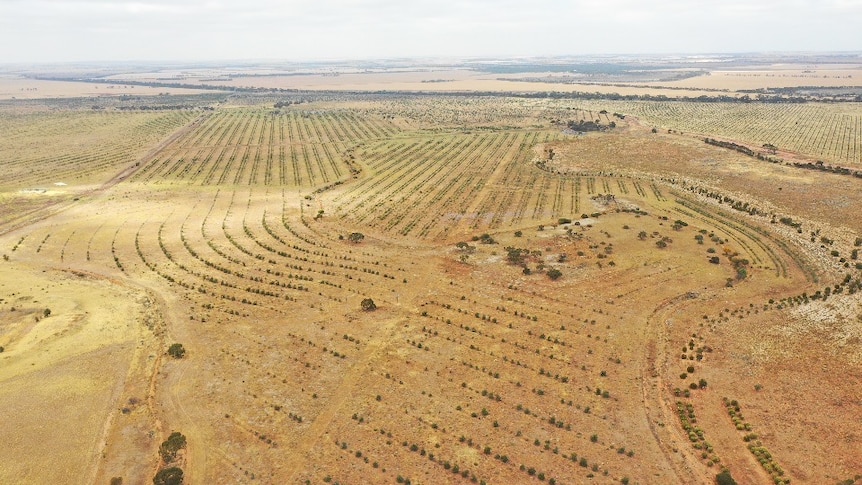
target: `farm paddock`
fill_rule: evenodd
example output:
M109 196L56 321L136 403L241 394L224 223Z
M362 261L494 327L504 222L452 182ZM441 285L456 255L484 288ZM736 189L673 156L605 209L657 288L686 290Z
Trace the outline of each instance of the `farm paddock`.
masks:
M710 483L725 467L739 483L836 483L862 475L861 378L862 200L858 124L862 109L854 103L781 105L559 100L494 96L317 93L305 95L226 97L170 110L91 110L72 100L60 109L4 102L0 226L0 400L8 426L2 430L0 482L147 482L176 466L191 483ZM754 153L703 142L714 137Z

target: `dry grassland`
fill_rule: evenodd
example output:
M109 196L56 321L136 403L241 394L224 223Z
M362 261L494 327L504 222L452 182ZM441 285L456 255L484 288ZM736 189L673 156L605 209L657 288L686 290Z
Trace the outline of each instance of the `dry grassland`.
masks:
M787 65L785 66L765 66L761 69L756 68L743 70L711 70L708 76L700 76L661 84L669 87L703 89L718 89L731 91L806 86L837 87L862 86L862 70L858 65L821 67L823 66L801 66Z
M174 95L201 93L194 89L108 84L70 82L32 79L0 74L0 100L26 100L52 98L66 98L112 96L151 96L166 93Z
M2 146L4 217L0 226L0 408L6 423L0 473L2 482L150 483L158 470L178 465L189 483L601 483L711 483L725 466L740 483L835 483L862 474L862 404L856 395L862 374L859 243L860 179L758 160L678 132L650 129L664 105L489 98L383 96L304 104L217 109L209 113L60 113L24 120L6 114L1 122L17 129L15 141ZM47 179L16 167L81 181L61 195L18 193ZM160 457L159 446L175 430L188 441L175 457ZM565 124L597 120L611 130L578 134ZM176 360L166 353L171 343L182 343L186 356ZM117 153L109 164L97 164L99 149ZM796 149L788 161L819 155ZM362 301L371 298L377 310L363 310ZM19 202L39 195L43 204Z

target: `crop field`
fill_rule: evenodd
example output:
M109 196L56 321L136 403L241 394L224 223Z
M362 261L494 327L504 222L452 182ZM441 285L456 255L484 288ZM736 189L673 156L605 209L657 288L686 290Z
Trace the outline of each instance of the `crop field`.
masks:
M862 376L862 263L861 178L760 160L673 130L695 131L742 143L771 142L803 159L824 150L832 163L859 163L856 133L824 145L859 115L827 105L759 106L438 96L318 94L315 101L275 106L251 95L206 109L5 113L0 116L3 214L0 224L0 403L5 425L0 432L1 483L147 483L179 467L187 483L574 484L712 483L723 470L741 483L836 483L862 475L862 406L857 395ZM797 119L806 123L808 138L790 136Z
M824 104L764 104L760 103L738 104L675 102L647 102L643 103L606 104L607 108L632 114L640 118L643 123L662 128L693 134L736 140L758 148L765 144L771 144L782 150L800 153L810 158L844 166L862 167L862 106L856 103L847 103L839 106Z

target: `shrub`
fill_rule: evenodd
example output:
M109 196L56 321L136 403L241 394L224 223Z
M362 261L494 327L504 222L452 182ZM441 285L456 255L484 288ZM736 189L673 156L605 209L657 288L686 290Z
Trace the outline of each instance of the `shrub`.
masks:
M361 301L361 309L364 311L373 311L377 309L376 305L373 300L374 299L368 298L366 298Z
M717 485L737 485L737 483L732 477L729 470L725 469L716 476L716 481Z
M171 467L160 470L153 479L154 485L179 485L183 483L183 470L177 467Z
M179 359L183 358L186 352L182 344L178 343L174 343L168 348L167 352L172 358Z
M559 269L553 268L555 269L552 269L547 272L547 276L552 280L555 280L559 279L562 275L561 271L557 270Z

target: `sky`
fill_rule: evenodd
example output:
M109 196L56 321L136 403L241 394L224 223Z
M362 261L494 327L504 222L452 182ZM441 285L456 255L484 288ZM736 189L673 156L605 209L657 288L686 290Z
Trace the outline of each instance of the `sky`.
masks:
M0 63L109 61L330 60L418 57L497 57L631 54L862 51L862 0L478 0L220 0L0 0Z

